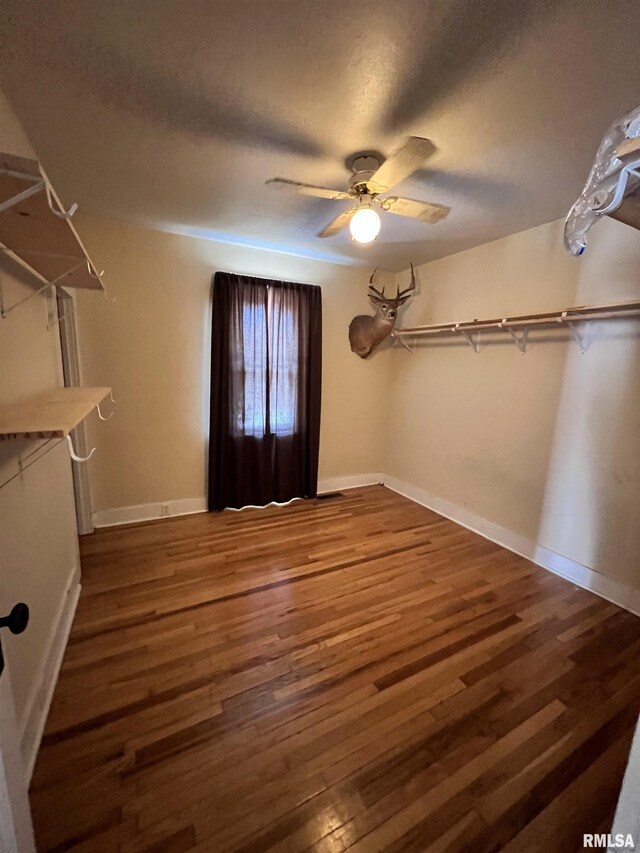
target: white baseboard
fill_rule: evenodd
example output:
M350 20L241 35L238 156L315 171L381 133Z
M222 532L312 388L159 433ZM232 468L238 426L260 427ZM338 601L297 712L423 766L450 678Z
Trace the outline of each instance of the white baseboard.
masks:
M70 573L64 593L59 603L57 613L52 625L47 644L48 649L35 675L31 689L26 701L24 711L18 723L21 740L21 746L28 782L31 778L41 740L70 633L81 589L79 566L75 566Z
M640 616L640 589L636 589L609 578L596 571L535 543L503 527L412 485L385 474L383 481L386 487L418 503L476 533L528 559L537 565L550 571L581 587L597 594L601 597L633 613Z
M100 528L159 519L165 517L180 516L208 511L206 497L197 498L174 500L111 509L93 512L93 523L96 528ZM318 490L319 494L381 483L383 479L382 473L373 473L331 478L318 481Z
M160 518L185 515L203 512L207 511L207 502L205 497L182 499L116 508L94 512L93 517L94 526L99 528L159 519Z
M322 479L318 481L318 495L329 492L346 490L370 485L383 484L384 474L378 473L363 474Z

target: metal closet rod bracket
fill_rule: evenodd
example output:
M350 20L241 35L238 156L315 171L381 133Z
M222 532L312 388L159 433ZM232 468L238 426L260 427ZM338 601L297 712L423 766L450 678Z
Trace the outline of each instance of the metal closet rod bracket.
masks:
M398 340L402 345L405 349L413 355L414 353L414 348L406 341L404 337L400 336L396 336L392 331L391 336L394 341Z
M458 329L458 323L454 328L455 331L460 331L463 335L476 354L480 352L480 337L481 333L479 329L474 336L470 331L463 329Z
M588 332L588 324L584 322L584 332L579 331L575 320L566 320L565 317L566 312L563 312L562 322L568 327L570 332L580 349L582 354L584 354L588 351L590 343Z
M528 326L524 326L520 336L511 326L507 325L507 318L504 318L500 324L500 327L505 328L509 333L516 344L517 347L521 354L525 354L527 345L529 328Z

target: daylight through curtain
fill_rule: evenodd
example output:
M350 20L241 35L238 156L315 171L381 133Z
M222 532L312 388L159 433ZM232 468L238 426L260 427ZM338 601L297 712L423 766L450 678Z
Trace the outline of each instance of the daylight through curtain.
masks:
M209 508L214 510L288 500L294 497L309 497L316 495L319 432L321 365L321 292L319 287L240 276L227 273L215 273L213 296L210 455L209 462Z

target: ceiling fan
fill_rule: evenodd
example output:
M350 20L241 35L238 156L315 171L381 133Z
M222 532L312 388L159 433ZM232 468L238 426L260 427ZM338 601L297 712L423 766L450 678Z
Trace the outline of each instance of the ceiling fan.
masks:
M436 149L429 139L412 136L385 161L377 154L361 153L352 156L347 162L353 173L346 191L335 190L278 178L270 179L265 183L301 194L332 200L349 200L354 203L329 223L317 236L323 238L332 236L348 225L353 239L360 243L369 243L377 238L381 225L377 207L387 212L433 224L438 222L447 216L450 210L447 206L395 196L380 197L422 166L425 161Z

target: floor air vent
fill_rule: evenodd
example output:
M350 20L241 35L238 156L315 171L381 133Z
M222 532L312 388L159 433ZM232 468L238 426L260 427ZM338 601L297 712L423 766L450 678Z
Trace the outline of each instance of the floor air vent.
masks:
M342 497L343 493L335 491L337 492L327 492L317 495L317 499L322 500L332 499L335 498Z

